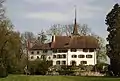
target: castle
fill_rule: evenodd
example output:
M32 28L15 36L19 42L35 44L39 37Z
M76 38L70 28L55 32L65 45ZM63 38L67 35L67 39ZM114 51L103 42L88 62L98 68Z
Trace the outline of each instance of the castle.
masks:
M46 58L46 60L51 60L53 63L53 65L66 65L70 66L71 65L75 65L77 66L81 64L88 65L95 65L97 63L96 60L96 51L98 47L98 40L92 36L80 36L78 32L78 29L76 19L76 15L75 18L73 32L71 35L72 36L52 36L52 41L50 43L40 44L37 43L32 46L29 50L28 52L29 58L29 60L33 60Z

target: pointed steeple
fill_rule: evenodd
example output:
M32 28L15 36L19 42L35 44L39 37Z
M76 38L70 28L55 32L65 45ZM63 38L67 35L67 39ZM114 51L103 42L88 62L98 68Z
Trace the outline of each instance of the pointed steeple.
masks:
M78 30L78 28L76 18L77 14L76 7L75 5L75 15L74 26L72 35L79 35Z

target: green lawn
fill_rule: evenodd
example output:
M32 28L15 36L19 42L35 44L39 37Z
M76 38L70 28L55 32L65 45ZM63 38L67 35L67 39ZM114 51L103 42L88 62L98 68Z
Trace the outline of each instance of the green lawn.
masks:
M120 81L120 78L115 78L101 77L87 77L73 76L32 76L18 75L11 75L6 78L0 78L0 81Z

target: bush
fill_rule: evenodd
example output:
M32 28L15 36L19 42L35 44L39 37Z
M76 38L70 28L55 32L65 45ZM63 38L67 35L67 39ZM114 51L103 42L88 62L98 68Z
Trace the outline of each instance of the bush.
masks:
M6 68L5 65L4 66L1 62L0 65L0 78L3 78L8 76L8 73Z
M74 66L61 66L61 70L58 71L60 75L74 75L76 67Z
M48 71L48 69L51 65L52 64L51 61L40 60L36 60L34 61L30 61L28 67L28 69L31 75L45 75Z

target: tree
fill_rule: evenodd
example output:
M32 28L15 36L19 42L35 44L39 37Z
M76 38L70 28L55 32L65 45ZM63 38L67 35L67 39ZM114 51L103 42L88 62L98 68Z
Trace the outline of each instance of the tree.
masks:
M37 35L39 35L38 40L40 43L44 44L47 39L47 37L44 31L43 30Z
M70 36L71 34L72 32L73 34L73 28L74 24L65 25L55 24L57 25L53 25L47 32L48 35L53 35L51 36L55 35L59 35L59 36L63 35ZM89 27L85 24L82 25L78 24L78 31L80 35L85 35L83 36L88 35L90 35L92 33L90 29L91 28L87 28Z
M97 51L97 63L100 63L102 61L106 61L107 60L106 53L106 49L105 42L103 38L93 33L89 27L88 28L87 24L82 24L84 25L78 24L77 23L78 27L78 31L81 36L92 36L96 38L98 40L99 48ZM70 36L73 32L73 28L74 24L64 25L57 24L59 25L54 25L47 31L48 33L46 34L53 35L51 36L56 35L63 36L61 35Z
M105 22L106 20L106 25L108 26L107 30L109 33L108 37L107 38L108 44L106 45L107 49L107 54L110 59L110 63L111 63L109 71L110 70L113 74L115 76L120 76L120 68L119 70L120 66L120 58L119 60L120 56L120 37L119 39L120 33L120 8L119 4L115 4L112 10L107 14L106 18Z

